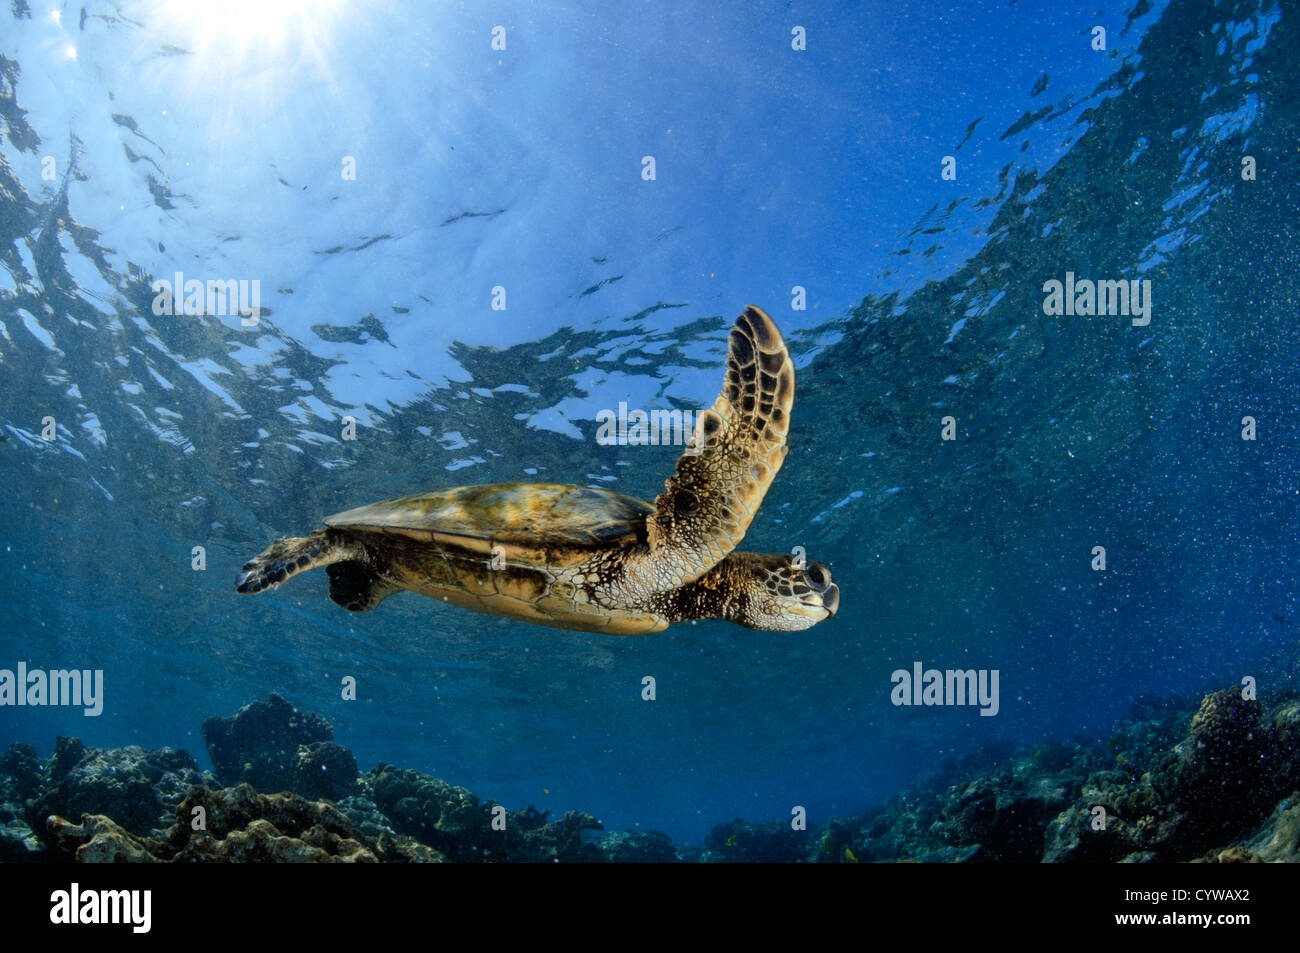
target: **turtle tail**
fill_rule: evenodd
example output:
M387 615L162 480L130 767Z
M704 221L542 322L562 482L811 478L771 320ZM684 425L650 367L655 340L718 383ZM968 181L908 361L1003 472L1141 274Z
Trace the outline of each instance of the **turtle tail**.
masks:
M271 545L267 550L244 565L243 570L236 580L236 588L239 593L252 594L274 589L298 573L346 560L362 558L365 552L360 544L342 539L328 530L319 530L306 537L282 538Z

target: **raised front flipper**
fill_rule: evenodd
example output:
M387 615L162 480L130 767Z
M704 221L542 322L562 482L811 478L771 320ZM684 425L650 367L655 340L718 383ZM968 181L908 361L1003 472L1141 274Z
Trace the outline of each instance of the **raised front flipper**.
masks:
M781 336L770 316L752 305L735 322L730 335L726 374L721 392L711 408L699 416L693 441L655 502L656 510L646 519L655 587L662 591L694 581L733 551L743 538L784 459L795 384L793 365Z

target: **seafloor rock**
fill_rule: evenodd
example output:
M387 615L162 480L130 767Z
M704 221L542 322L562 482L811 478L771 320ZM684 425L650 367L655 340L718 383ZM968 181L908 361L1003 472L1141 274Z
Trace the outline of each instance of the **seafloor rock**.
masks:
M1162 699L1141 697L1133 704L1127 717L1107 742L1116 766L1149 765L1186 734L1188 722L1188 699ZM1080 780L1093 770L1103 766L1094 762L1080 765Z
M85 862L269 862L276 863L439 862L445 859L435 849L385 831L377 841L366 838L332 803L311 801L294 794L260 794L245 784L233 788L214 790L196 786L176 810L176 821L163 837L137 837L102 815L84 815L79 825L55 816L49 817L48 830L57 855Z
M246 783L234 787L218 790L196 788L177 808L176 821L167 838L176 852L176 860L265 860L324 859L326 855L350 857L363 847L354 824L333 805L309 800L294 794L260 794ZM296 857L296 848L287 841L301 841L303 857Z
M44 768L34 747L24 743L14 743L0 757L0 805L9 804L22 805L26 800L35 796L41 784Z
M76 764L80 762L87 752L86 747L79 738L60 736L56 738L55 748L48 763L47 768L52 775L61 777L70 771Z
M409 834L424 842L437 845L440 841L455 850L455 841L472 842L477 834L490 829L491 817L490 808L480 804L477 797L467 790L410 769L400 769L381 763L365 775L373 794L373 801L390 820L396 830Z
M793 862L806 859L812 852L816 837L807 832L793 830L788 823L770 822L755 824L738 818L715 826L706 837L704 860L727 862Z
M328 741L299 747L291 790L312 799L326 799L339 801L359 792L357 759L349 749L332 741Z
M611 832L592 843L601 852L607 861L620 863L669 863L678 861L678 857L669 835L660 831L648 831L644 832Z
M396 833L389 819L367 795L368 791L363 785L358 784L358 789L361 793L340 799L336 803L337 808L349 818L363 835L371 839L377 839L386 833L391 835Z
M0 863L15 863L38 862L46 859L46 847L24 818L16 816L11 816L6 819L0 817Z
M505 838L505 843L492 842L485 853L487 860L543 862L599 862L606 859L595 843L596 832L604 830L601 822L588 812L568 811L555 821L549 820L549 812L537 812L531 805L508 815L510 826L505 833L513 836ZM528 818L532 818L532 826L524 828L523 823Z
M859 817L833 818L819 832L794 831L783 821L756 824L738 820L715 826L703 847L675 847L663 832L597 834L602 826L592 815L570 812L556 820L530 806L513 812L435 777L382 764L358 778L352 753L320 735L333 733L323 719L297 712L279 696L205 724L205 736L228 771L238 756L237 774L285 778L298 793L260 793L247 783L216 790L187 754L169 749L89 749L76 739L62 738L44 765L29 746L16 745L0 756L0 860L239 862L754 861L1096 861L1122 863L1201 859L1210 862L1300 862L1300 702L1286 701L1264 717L1260 705L1234 690L1205 696L1194 716L1163 703L1135 713L1106 745L1054 744L1032 751L984 750L946 764L943 773Z
M177 810L177 821L167 837L171 852L169 858L178 862L354 862L399 861L437 862L445 859L435 851L406 839L384 833L377 842L365 837L345 814L329 802L313 801L291 793L259 794L246 784L220 790L196 788ZM195 829L201 818L203 829Z
M832 817L818 833L816 850L811 859L818 863L855 863L876 859L868 846L868 828L886 809L882 806L877 806L860 816L852 818Z
M1239 844L1228 848L1210 851L1203 860L1208 862L1221 863L1238 862L1261 863L1300 863L1300 790L1280 801L1269 816L1253 833Z
M386 831L377 838L377 854L383 861L393 863L447 863L446 856L406 835L396 835Z
M820 862L839 862L859 860L909 860L927 862L1011 861L1034 862L1041 858L1044 832L1050 822L1078 795L1080 765L1086 754L1073 745L1057 745L1013 754L1001 766L988 773L947 783L936 783L913 794L896 798L866 822L854 826L852 819L834 818L820 837L815 859Z
M1201 837L1237 831L1244 826L1238 819L1244 814L1258 816L1267 812L1277 798L1272 729L1261 724L1262 707L1258 700L1242 698L1239 690L1225 690L1204 697L1199 711L1191 719L1190 736L1174 749L1176 758L1166 771L1152 778L1157 787L1172 795L1178 804L1194 812L1205 830Z
M323 863L346 862L376 863L379 858L360 841L314 826L293 836L282 832L268 820L259 818L251 821L243 828L231 831L223 838L196 836L173 858L176 862L222 862Z
M967 847L978 844L982 850L971 859L1005 861L1038 861L1041 857L1044 831L1047 825L1070 801L1077 792L1077 784L1070 779L1059 775L1036 776L1032 774L1014 773L972 783L944 813L943 837L952 846Z
M168 826L178 804L192 786L206 784L210 779L187 752L170 748L160 748L147 751L137 746L112 749L87 748L77 739L60 738L48 763L42 785L27 808L26 819L34 830L44 830L47 816L79 817L84 814L109 816L123 828L135 834L143 834Z
M705 852L703 846L688 844L684 844L676 846L676 851L679 863L700 863L704 862L704 856Z
M1132 862L1149 853L1145 846L1165 840L1159 806L1149 786L1131 772L1119 770L1093 772L1084 784L1077 803L1062 812L1048 824L1045 835L1043 861L1048 862L1118 862L1127 858Z
M279 694L271 693L267 701L250 703L230 718L210 717L203 722L202 731L218 782L226 787L246 782L258 790L271 793L292 790L299 777L300 748L333 741L333 731L328 722L317 714L300 712Z
M56 815L49 816L46 826L55 856L70 858L82 863L155 863L161 845L155 840L138 837L125 830L107 816L86 813L79 824L74 824Z
M1276 751L1276 761L1273 769L1279 780L1279 787L1286 792L1300 787L1300 698L1280 705L1272 714L1270 719Z
M477 797L467 790L413 770L380 764L361 779L373 792L373 801L390 820L395 830L411 836L441 852L453 861L556 861L567 862L604 860L602 853L591 843L588 833L602 828L593 816L570 811L557 821L548 821L548 814L529 807L503 816L494 801L480 803Z
M32 829L26 818L26 802L37 794L42 778L42 765L35 749L29 744L15 743L0 756L0 862L10 863L44 860L45 848L39 837Z
M1172 749L1154 758L1150 768L1140 773L1134 768L1102 771L1090 775L1079 800L1049 825L1044 856L1045 861L1185 861L1232 842L1254 828L1271 810L1288 779L1278 768L1282 764L1273 727L1262 722L1259 701L1242 698L1239 690L1233 689L1206 695L1190 722L1188 735ZM1097 809L1104 811L1104 824Z

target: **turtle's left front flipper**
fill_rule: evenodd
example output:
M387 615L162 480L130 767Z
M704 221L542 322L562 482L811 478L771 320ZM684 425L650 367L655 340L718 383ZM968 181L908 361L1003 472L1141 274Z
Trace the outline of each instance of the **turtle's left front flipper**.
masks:
M692 447L688 447L655 503L656 511L647 518L649 542L658 584L673 588L694 581L733 551L743 538L784 459L795 385L794 368L781 334L768 314L752 305L735 321L730 335L726 374L721 392L711 409L699 415Z
M298 573L347 560L362 558L365 553L361 546L327 530L319 530L306 537L283 538L275 542L263 553L246 563L236 581L236 591L246 594L253 594L276 588Z

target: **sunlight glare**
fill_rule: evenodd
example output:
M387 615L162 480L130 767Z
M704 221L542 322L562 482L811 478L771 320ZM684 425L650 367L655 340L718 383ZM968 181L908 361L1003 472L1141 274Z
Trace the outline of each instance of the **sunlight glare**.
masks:
M221 0L217 2L195 2L191 0L159 0L165 19L180 30L188 48L198 54L210 53L230 57L275 51L288 47L316 46L322 41L329 25L338 11L335 0Z

